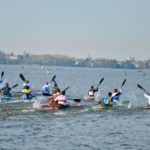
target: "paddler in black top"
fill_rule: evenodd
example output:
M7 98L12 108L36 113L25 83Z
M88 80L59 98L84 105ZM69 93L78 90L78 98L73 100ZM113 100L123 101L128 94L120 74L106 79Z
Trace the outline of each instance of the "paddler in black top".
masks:
M3 95L7 96L11 96L11 92L10 94L11 89L12 88L10 88L8 83L5 83L5 85L0 91L1 93L2 91Z

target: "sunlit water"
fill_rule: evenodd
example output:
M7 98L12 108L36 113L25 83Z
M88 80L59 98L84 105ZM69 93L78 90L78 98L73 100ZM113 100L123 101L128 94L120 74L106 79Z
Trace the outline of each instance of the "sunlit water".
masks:
M25 77L29 80L34 89L40 89L46 81L50 81L53 75L56 74L56 80L61 89L65 89L68 85L71 88L67 90L67 95L73 98L81 98L87 95L88 88L92 85L97 86L101 78L104 77L104 80L100 86L99 91L96 96L100 98L104 96L115 87L120 88L123 81L126 77L127 81L123 87L123 93L121 97L122 100L131 100L131 109L101 111L89 109L89 106L94 104L88 104L88 109L83 107L79 109L56 111L52 112L36 111L33 109L31 104L18 104L0 105L0 149L3 150L44 150L88 150L113 150L111 149L120 150L124 149L143 150L149 150L150 136L150 110L143 110L139 109L139 106L145 106L148 100L143 97L144 92L141 89L137 88L137 84L142 85L145 89L150 90L150 70L144 70L145 74L137 70L126 70L127 74L125 76L125 70L109 69L87 68L50 67L46 66L43 70L41 66L28 66L0 65L0 71L5 71L4 80L5 82L9 82L12 86L18 82L19 86L12 90L17 91L21 89L23 84L22 80L19 77L19 73L23 73ZM45 73L48 69L52 72L49 74ZM84 102L80 103L84 105Z

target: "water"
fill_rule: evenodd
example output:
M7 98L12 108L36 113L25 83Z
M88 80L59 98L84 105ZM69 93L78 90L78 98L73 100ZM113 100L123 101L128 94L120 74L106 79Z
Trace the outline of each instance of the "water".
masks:
M47 81L50 81L53 75L56 74L56 80L61 89L65 89L68 85L71 88L67 90L67 94L73 97L73 98L86 96L88 88L92 85L98 86L97 85L102 77L106 78L100 86L97 97L101 97L107 94L107 92L111 90L115 87L120 88L123 81L126 77L127 81L123 88L123 93L121 98L125 100L131 100L132 108L128 110L121 110L103 111L105 112L90 110L85 108L81 109L51 112L44 112L34 111L30 105L16 105L18 104L0 106L0 150L35 150L39 149L46 150L59 150L63 149L68 150L113 150L111 149L120 150L128 149L137 150L149 150L150 136L150 110L141 110L136 107L146 105L147 101L143 96L144 92L136 86L137 83L143 86L145 89L150 90L150 70L144 70L146 76L136 70L126 70L127 75L124 74L125 70L107 69L76 68L54 67L47 66L43 70L41 66L28 66L0 65L1 71L5 71L5 81L9 82L11 86L17 83L20 85L12 90L16 91L22 88L23 82L19 77L19 73L23 73L26 78L30 81L33 88L37 89L41 89L42 85ZM45 72L50 69L51 71L51 75Z

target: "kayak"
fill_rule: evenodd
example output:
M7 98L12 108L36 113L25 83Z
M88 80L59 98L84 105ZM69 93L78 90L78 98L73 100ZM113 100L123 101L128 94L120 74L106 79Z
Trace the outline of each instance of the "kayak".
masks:
M16 100L25 99L26 100L31 99L35 97L43 95L41 93L37 93L32 96L33 95L29 96L29 98L25 96L25 94L21 92L14 92L12 93L10 94L12 95L4 95L0 94L1 96L0 95L0 100L12 101Z
M39 90L30 91L33 92L31 93L37 96L40 95L42 95L42 92ZM24 94L22 91L14 91L16 92L11 92L11 94L21 96Z
M10 100L8 101L13 100L17 100L21 99L21 96L20 95L16 95L12 94L13 95L7 95L9 96L2 95L0 98L1 100L5 100L7 101Z
M143 107L143 109L150 109L150 106L145 106L147 107Z
M68 107L64 108L59 108L58 105L52 105L54 106L47 104L49 103L40 103L40 101L35 101L35 103L33 103L33 107L35 110L44 111L51 111L62 110L75 109L79 108L83 108L83 107L80 103L76 104L72 104Z
M150 106L142 106L144 107L141 106L137 108L144 110L149 110L150 108Z
M86 96L82 98L84 99L82 100L89 101L95 101L95 97L87 96Z
M112 106L105 106L102 104L98 104L94 106L92 106L92 110L112 110L125 109L129 109L130 107L130 100L126 100L122 101L118 106L116 103L112 102L111 105Z
M0 99L2 101L19 101L23 99L24 100L29 100L33 98L34 97L30 98L32 97L28 98L25 96L17 96L11 95L9 96L1 96Z

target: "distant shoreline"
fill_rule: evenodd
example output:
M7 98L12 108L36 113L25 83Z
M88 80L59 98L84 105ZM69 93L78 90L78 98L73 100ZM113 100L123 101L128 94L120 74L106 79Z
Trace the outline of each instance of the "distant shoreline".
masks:
M0 51L0 64L10 64L31 65L31 64L44 66L45 65L54 66L73 67L80 67L99 68L107 68L126 69L150 69L150 59L148 60L143 61L137 60L134 58L128 58L127 60L119 61L115 59L109 59L101 58L93 59L90 57L84 58L86 59L81 58L67 57L69 56L61 55L34 55L26 53L25 53L21 55L15 55L14 53L6 54L4 52Z

